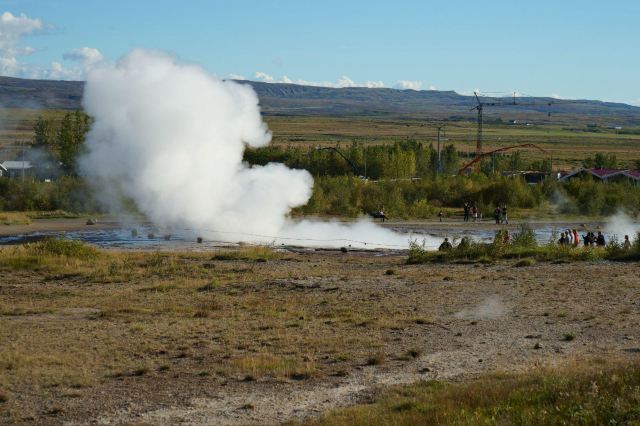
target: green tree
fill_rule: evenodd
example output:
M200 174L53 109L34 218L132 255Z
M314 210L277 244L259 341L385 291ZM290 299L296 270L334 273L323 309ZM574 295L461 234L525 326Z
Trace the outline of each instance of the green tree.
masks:
M35 132L33 144L38 147L51 149L55 143L56 139L56 133L54 125L52 120L43 118L41 115L37 120L37 121L34 127L34 132Z
M89 128L90 123L89 116L77 110L74 114L67 113L63 119L57 137L57 149L58 159L65 174L70 175L76 175L76 162L78 157L82 154L84 147L85 136Z
M603 169L608 168L613 169L617 168L618 164L617 158L615 154L608 154L597 153L594 158L588 157L583 162L583 167L588 168L592 168Z

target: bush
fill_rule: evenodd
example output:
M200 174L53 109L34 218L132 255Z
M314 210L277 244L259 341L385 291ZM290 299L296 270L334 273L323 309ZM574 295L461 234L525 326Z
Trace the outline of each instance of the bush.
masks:
M527 224L521 224L519 232L515 233L512 242L513 246L519 247L523 247L528 248L537 247L537 241L533 229Z
M51 238L47 238L40 241L33 243L27 245L27 252L32 255L39 256L62 256L71 258L75 258L83 260L90 260L99 256L99 251L95 248L77 240L71 240Z

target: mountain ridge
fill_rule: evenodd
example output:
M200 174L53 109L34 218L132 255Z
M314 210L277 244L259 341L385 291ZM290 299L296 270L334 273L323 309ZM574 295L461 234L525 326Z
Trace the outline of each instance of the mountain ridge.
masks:
M417 117L431 116L442 118L472 119L475 115L474 108L477 104L473 96L462 95L454 91L422 90L354 87L334 88L283 83L268 83L243 80L233 80L239 83L251 85L257 94L264 114L273 115L316 116L320 115L341 116L364 116ZM548 97L518 97L514 106L509 98L483 98L483 102L499 102L498 106L484 108L485 116L490 119L500 118L541 119L550 114L567 118L578 115L583 119L608 119L613 122L623 122L640 124L640 107L619 103L594 100L567 100ZM73 110L80 109L84 81L36 80L0 76L0 106L11 108L47 108Z

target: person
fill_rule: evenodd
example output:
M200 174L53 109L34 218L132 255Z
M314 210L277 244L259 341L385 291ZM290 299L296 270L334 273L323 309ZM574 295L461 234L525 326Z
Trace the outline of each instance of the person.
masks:
M496 224L500 224L501 212L501 211L500 207L496 207L496 208L494 211L494 216L495 222Z
M568 229L566 230L567 244L569 245L573 245L573 234L570 229Z
M631 249L631 245L628 234L627 236L626 234L624 237L623 249L625 250L629 250Z
M441 211L439 211L438 215L440 223L441 221L442 223L443 216L443 212Z
M597 246L604 246L606 245L605 238L601 231L598 231L598 235L596 241Z
M559 245L565 245L567 244L567 240L566 236L564 232L562 232L560 237L559 242L558 240Z
M440 245L438 250L441 251L448 251L452 249L452 246L448 239L448 238L445 237L443 243Z
M470 247L470 241L468 237L464 236L461 240L458 246L458 249L466 249Z
M473 222L476 222L478 217L478 210L476 205L475 204L472 208L472 212Z
M502 220L501 218L502 223L504 223L508 225L509 224L508 220L507 209L506 203L502 208Z
M580 240L577 229L573 229L574 243L574 247L578 247Z
M377 219L381 219L382 221L383 222L389 218L385 215L383 206L380 206L380 207L379 211L369 213L372 217Z
M467 201L464 205L464 222L468 222L469 220L469 215L470 207L468 202Z

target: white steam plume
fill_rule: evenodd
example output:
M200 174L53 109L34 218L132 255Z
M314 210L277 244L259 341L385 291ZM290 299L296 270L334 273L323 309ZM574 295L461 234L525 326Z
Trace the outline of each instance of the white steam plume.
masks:
M640 231L640 224L636 222L623 212L618 212L618 213L608 218L605 227L605 232L611 236L617 236L618 241L621 242L624 240L624 236L627 234L632 241L636 238L636 234Z
M175 229L189 228L208 238L230 241L296 243L301 245L340 246L349 244L348 240L370 242L366 247L385 246L408 246L408 237L376 226L368 220L347 226L334 223L290 220L286 217L291 208L305 204L311 195L313 179L307 171L290 169L281 164L269 164L263 167L251 167L241 162L245 145L256 147L268 145L272 136L261 119L257 96L250 86L221 80L197 66L180 64L169 55L157 51L135 50L113 65L103 65L88 72L83 101L84 108L95 120L87 138L88 152L80 162L83 173L114 193L122 194L134 200L139 208L156 226Z

